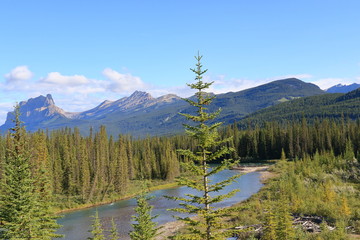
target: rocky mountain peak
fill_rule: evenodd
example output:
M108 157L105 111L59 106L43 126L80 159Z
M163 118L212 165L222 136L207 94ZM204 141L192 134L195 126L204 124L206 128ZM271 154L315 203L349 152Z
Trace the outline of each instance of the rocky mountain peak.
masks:
M164 95L156 99L160 102L171 102L181 99L180 97L174 94L166 94L168 95Z
M129 102L140 103L144 102L155 99L149 94L150 93L140 91L136 91L131 95L127 98L128 103Z
M21 121L26 122L24 123L30 124L34 122L39 122L53 118L64 117L65 113L62 109L56 106L51 94L47 94L46 96L41 95L35 98L31 98L26 101L19 102L20 110L20 117ZM13 112L8 113L5 125L12 124L12 120L14 116Z
M52 94L47 94L46 97L42 95L38 96L40 97L32 98L28 99L30 100L24 101L23 101L19 103L20 107L25 107L31 109L35 109L40 108L47 107L55 105L55 103L51 95Z

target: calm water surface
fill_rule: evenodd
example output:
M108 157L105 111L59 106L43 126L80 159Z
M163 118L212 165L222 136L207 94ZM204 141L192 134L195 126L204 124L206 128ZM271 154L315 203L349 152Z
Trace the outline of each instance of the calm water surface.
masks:
M111 220L113 217L115 221L122 239L128 239L128 233L132 230L131 225L131 217L134 213L134 207L136 207L136 200L133 199L119 201L114 203L72 212L64 214L62 218L58 220L58 223L64 226L57 232L65 235L65 239L70 240L77 240L86 239L91 236L88 231L91 227L92 221L91 215L92 217L97 209L104 227L110 229L111 227ZM183 196L187 193L195 193L197 192L186 187L178 187L155 191L149 194L156 197L150 201L150 204L154 206L152 214L154 215L158 214L160 216L154 220L160 224L163 224L167 222L174 221L173 215L177 213L167 211L168 208L178 207L178 203L163 197L164 195L171 196ZM260 181L260 173L256 172L243 175L237 179L238 180L226 188L218 194L223 194L234 189L239 189L240 191L236 195L229 199L227 199L215 206L223 207L232 205L248 198L262 187L262 183ZM238 171L232 170L225 170L212 177L214 183L239 173Z

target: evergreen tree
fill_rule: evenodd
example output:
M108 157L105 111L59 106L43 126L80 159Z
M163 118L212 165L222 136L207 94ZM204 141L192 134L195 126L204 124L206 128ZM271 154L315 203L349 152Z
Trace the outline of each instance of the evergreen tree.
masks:
M233 191L227 194L212 196L209 194L215 193L221 190L227 185L234 181L237 176L235 176L217 183L211 184L209 177L235 164L230 159L224 159L230 153L230 149L225 145L230 139L219 140L218 127L223 123L208 123L219 115L220 109L215 112L209 113L206 106L210 104L214 97L203 91L210 87L212 83L205 83L202 79L207 70L202 70L202 66L201 62L202 56L199 55L195 57L197 61L196 68L190 70L196 74L195 81L197 82L187 85L191 88L197 90L196 95L196 101L189 99L185 99L189 104L197 108L197 114L195 115L181 113L188 119L198 124L195 126L184 124L187 133L193 139L197 146L194 151L187 149L178 151L186 158L191 159L184 164L184 168L195 175L195 178L189 178L183 177L179 178L178 183L197 190L201 192L202 196L191 194L186 194L186 197L169 197L169 198L180 201L180 208L172 209L174 211L199 215L195 218L185 217L176 217L180 220L184 221L187 225L190 234L179 236L176 238L195 239L223 239L227 233L223 230L215 231L223 227L220 218L226 215L225 209L215 209L213 205L233 195L236 191ZM214 160L222 160L221 164L213 168L209 167L209 162Z
M93 218L92 230L90 231L92 235L93 236L87 239L94 240L105 240L104 233L103 235L103 230L98 213L97 209L94 216L92 216Z
M46 201L49 194L40 188L41 185L45 186L47 182L42 178L37 185L32 176L29 162L30 154L27 148L26 138L27 138L25 130L20 120L20 114L19 105L15 105L15 111L14 122L15 126L11 128L11 132L8 136L8 143L4 170L2 178L2 186L0 196L0 222L4 223L0 230L0 236L4 239L50 239L53 237L61 237L53 233L59 227L55 222L49 206L50 202ZM43 177L42 173L40 176Z
M294 229L292 225L292 216L290 215L289 204L288 200L281 193L280 199L276 202L277 206L277 210L276 214L277 220L277 229L276 234L277 232L277 238L275 239L282 240L290 240L295 238L295 233Z
M114 220L114 219L113 217L111 222L112 226L112 227L110 231L111 235L110 236L110 240L119 240L120 238L117 230L117 226Z
M55 215L53 210L54 204L49 177L48 179L46 168L43 166L41 166L39 171L40 175L39 179L35 183L36 188L36 192L37 202L36 200L38 211L32 216L38 218L39 226L40 231L37 237L44 240L50 240L54 238L60 238L64 236L62 235L56 234L56 230L61 227L55 220L60 217Z
M275 204L271 201L270 197L270 193L269 192L267 198L268 198L267 202L266 200L267 206L265 209L266 211L264 215L265 215L264 230L263 234L261 237L262 240L276 240L277 238L276 232L277 220L275 212L276 210L275 208Z
M133 216L133 220L137 223L131 224L134 229L130 234L130 238L133 240L151 240L155 239L155 237L159 235L158 230L159 232L160 227L156 227L157 223L153 222L153 220L158 216L151 216L152 206L147 202L152 198L148 196L147 196L145 192L144 192L138 196L137 197L137 206L135 209L136 214L137 212L137 216Z

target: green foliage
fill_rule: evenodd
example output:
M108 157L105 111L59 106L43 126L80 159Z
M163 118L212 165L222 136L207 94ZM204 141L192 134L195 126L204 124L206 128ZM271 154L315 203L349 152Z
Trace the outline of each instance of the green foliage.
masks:
M153 240L154 238L160 234L159 231L160 229L154 221L153 220L158 216L152 216L151 213L153 207L147 203L152 198L148 196L147 196L145 192L144 192L136 198L137 200L137 207L135 208L136 216L133 216L133 221L137 222L131 225L134 229L130 234L130 238L133 240Z
M94 216L92 216L93 218L92 230L90 231L92 235L93 236L88 238L88 239L93 240L105 240L105 235L104 237L103 231L104 231L102 227L98 213L97 209Z
M336 119L340 120L343 116L355 120L360 117L360 90L357 89L346 94L325 94L317 96L311 96L293 100L289 102L282 103L271 107L260 110L248 116L242 121L243 123L250 122L264 123L265 122L274 121L281 122L291 120L300 120L304 116L309 120L314 121L317 119Z
M53 197L52 201L56 201L56 208L69 208L76 207L80 204L87 204L118 199L130 194L137 194L130 186L137 185L136 181L144 178L159 183L165 183L172 180L180 174L179 158L176 153L175 140L157 137L142 139L134 139L129 136L120 136L117 141L108 136L106 129L102 128L98 133L87 137L81 136L78 129L67 129L45 133L41 131L27 135L26 148L29 152L28 161L29 168L35 180L35 185L38 185L42 175L48 183L46 189ZM5 149L12 144L10 136L6 138L0 136L0 153L5 156ZM0 159L0 179L2 179L1 169L5 168L4 159ZM184 144L182 139L180 144Z
M195 83L187 85L191 88L197 90L195 95L197 100L185 99L190 105L196 108L196 115L185 113L180 114L198 124L194 126L185 124L186 133L193 139L195 146L193 149L185 149L179 150L180 154L189 160L185 162L182 166L187 172L191 172L194 176L193 178L181 177L178 179L178 183L197 190L203 195L199 196L194 194L186 194L186 197L168 197L180 202L181 207L171 210L183 213L195 214L197 217L178 217L176 218L186 223L189 234L179 235L174 239L220 239L225 238L227 232L223 230L221 218L227 214L225 209L215 209L213 205L233 195L236 191L221 195L214 196L209 194L215 193L221 190L227 185L234 181L237 176L225 180L218 183L211 184L209 177L216 173L232 166L233 162L225 157L230 153L230 149L225 145L230 139L219 140L220 138L217 130L221 123L208 123L219 115L220 111L212 112L207 112L207 107L212 101L215 98L203 91L213 84L202 81L203 75L207 70L202 70L201 57L199 55L195 57L197 61L196 68L191 70L196 74ZM212 168L209 167L209 162L220 159L222 161L220 165Z
M348 152L347 156L344 156L354 168L353 170L356 171L356 164L353 160L355 155L360 152L360 138L358 132L360 132L360 121L353 121L349 119L345 119L338 121L328 119L311 121L303 117L301 121L287 121L282 123L276 122L267 122L263 125L255 125L254 127L250 125L245 129L241 129L239 124L234 124L223 129L221 134L224 138L234 136L231 144L237 151L238 156L245 160L255 161L253 160L263 161L267 159L280 159L283 150L288 159L302 158L307 155L313 157L316 153L333 152L335 156L343 155Z
M118 240L120 239L117 229L117 227L116 222L115 224L113 217L111 222L112 226L112 227L110 231L111 235L110 236L110 240Z
M264 228L264 232L261 239L268 240L288 240L295 239L295 231L292 225L292 218L290 210L289 203L285 196L279 191L279 197L277 201L267 201L267 205L265 209Z
M11 133L7 137L7 142L4 166L4 171L2 174L2 186L0 196L0 220L3 224L0 235L5 239L51 239L62 236L55 234L56 229L60 227L56 223L55 216L51 210L51 192L47 189L48 183L45 173L41 171L36 182L29 164L30 155L27 142L27 135L19 119L19 106L15 106L15 117L14 122L15 126L11 129Z
M348 175L348 172L352 172L352 168L348 168L349 163L345 156L351 156L354 154L349 153L342 156L335 157L332 152L324 153L317 153L312 157L307 156L302 159L297 159L293 161L287 161L279 160L272 168L278 175L277 177L268 182L262 190L243 205L242 203L233 218L235 222L235 226L243 225L264 224L264 234L261 239L348 239L346 227L353 226L356 233L360 233L358 226L360 213L359 192L359 182L351 181L343 177ZM292 225L292 216L317 216L323 220L323 224L321 226L322 232L315 234L304 232L301 225ZM247 220L251 217L251 221Z

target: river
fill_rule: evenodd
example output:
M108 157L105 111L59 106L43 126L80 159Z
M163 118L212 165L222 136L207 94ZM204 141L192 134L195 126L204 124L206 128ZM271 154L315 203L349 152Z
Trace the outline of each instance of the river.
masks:
M86 239L90 236L89 229L91 228L92 220L91 215L92 217L97 209L104 228L111 229L111 219L114 218L116 224L117 224L121 239L128 239L128 233L131 229L131 217L134 213L134 207L136 207L136 199L128 199L109 204L76 211L64 214L62 218L57 221L63 227L57 232L65 235L65 240L79 240ZM149 194L155 197L149 203L154 206L152 213L154 215L160 215L154 220L160 224L163 224L167 222L174 221L173 215L177 213L167 211L168 208L178 207L178 203L163 197L164 195L171 196L184 196L185 193L195 193L193 190L186 187L176 187L152 192ZM260 181L260 173L256 172L253 172L240 176L237 181L228 186L221 192L218 194L223 194L234 189L241 189L238 193L231 198L225 200L217 205L215 207L222 207L229 206L246 199L261 189L262 185ZM216 174L212 179L214 183L239 173L235 170L225 170Z

